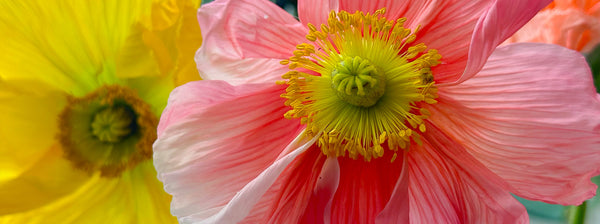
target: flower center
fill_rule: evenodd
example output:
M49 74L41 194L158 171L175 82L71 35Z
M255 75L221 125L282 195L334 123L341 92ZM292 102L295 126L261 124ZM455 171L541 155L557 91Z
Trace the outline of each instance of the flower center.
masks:
M158 120L151 110L149 105L139 98L134 90L122 86L112 85L99 87L96 91L82 97L69 96L68 104L59 116L60 130L57 137L63 149L66 158L70 160L74 166L90 173L98 171L105 177L116 177L126 170L145 160L150 159L152 155L152 144L156 137L155 131L157 126Z
M373 14L358 12L351 14L344 11L330 13L327 24L320 24L320 30L308 23L309 33L305 38L312 43L298 44L291 58L281 61L291 69L281 77L286 80L277 83L288 85L285 93L280 96L288 100L284 103L292 108L283 115L289 119L299 118L301 123L307 125L305 134L311 137L321 133L317 144L326 156L348 156L355 159L361 156L367 161L383 156L385 150L394 152L393 161L398 149L407 149L411 143L421 144L420 133L427 131L424 121L431 113L423 105L436 103L437 91L430 67L438 65L441 57L435 49L428 50L424 43L415 44L417 28L413 31L404 27L405 17L391 22L383 17L386 9L380 9Z
M369 107L375 104L385 91L385 77L382 71L379 69L369 61L358 56L343 58L332 72L331 76L332 80L332 86L337 92L339 98L353 105L358 106Z
M134 120L135 116L134 112L129 108L125 106L118 106L114 107L108 107L101 110L95 114L91 126L93 135L103 142L111 143L115 143L120 141L131 133L135 127L136 124Z

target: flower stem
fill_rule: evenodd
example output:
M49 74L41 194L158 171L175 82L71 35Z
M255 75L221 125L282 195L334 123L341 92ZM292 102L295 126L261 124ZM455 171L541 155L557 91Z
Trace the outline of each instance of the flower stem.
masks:
M586 208L587 206L587 201L584 201L581 205L577 206L570 206L569 211L569 224L583 224L585 219Z

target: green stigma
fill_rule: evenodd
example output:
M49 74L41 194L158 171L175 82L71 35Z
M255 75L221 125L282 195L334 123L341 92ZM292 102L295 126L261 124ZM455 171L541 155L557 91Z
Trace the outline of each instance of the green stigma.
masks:
M336 66L331 75L332 79L332 88L337 91L337 96L348 103L356 106L369 107L375 104L385 92L385 78L384 73L369 61L358 56L353 57L347 57L344 59Z
M120 141L129 135L135 127L135 114L131 109L124 106L118 106L114 107L108 107L101 110L95 114L91 125L93 135L97 137L101 141L111 143L115 143Z

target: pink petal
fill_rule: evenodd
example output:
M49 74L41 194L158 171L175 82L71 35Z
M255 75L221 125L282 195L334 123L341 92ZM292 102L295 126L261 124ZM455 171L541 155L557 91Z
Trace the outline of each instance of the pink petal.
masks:
M457 77L456 83L462 82L474 76L484 65L487 59L492 53L496 47L509 37L513 35L516 31L529 21L536 13L550 3L552 0L497 0L485 13L478 21L473 32L468 57L468 61L461 77Z
M332 10L338 11L339 4L339 0L298 0L298 15L301 22L305 26L310 23L318 27L321 24L327 24L327 20L329 12Z
M240 221L248 215L252 208L260 199L267 190L276 180L281 173L296 157L307 150L314 143L318 136L317 136L308 141L304 141L299 138L287 147L297 148L282 158L277 160L257 177L250 182L233 197L230 202L216 214L206 219L203 220L199 223L236 223ZM183 221L199 221L194 217L184 218Z
M437 83L443 83L462 82L475 74L483 65L493 49L523 25L550 1L546 0L525 1L503 0L496 1L486 0L471 1L451 0L425 1L381 1L339 0L339 10L353 12L357 10L370 13L385 7L387 11L385 17L392 20L402 17L407 18L407 26L412 29L421 26L415 43L424 43L431 49L437 49L442 56L442 64L433 68L433 72ZM317 17L323 13L319 9ZM324 20L312 19L318 21Z
M171 95L170 100L161 118L158 138L154 145L154 163L158 171L158 177L165 185L166 191L174 196L171 207L172 213L182 220L194 219L199 220L214 215L233 198L235 194L274 162L279 155L300 131L299 122L282 118L284 113L289 109L284 106L284 99L279 97L285 87L273 84L260 84L232 86L222 81L198 81L189 83L177 88Z
M402 158L397 158L394 162L390 162L393 154L387 152L383 157L371 162L367 162L361 159L356 160L346 157L338 157L340 169L340 179L338 188L332 202L331 223L373 223L376 217L384 208L390 199L403 167Z
M504 182L470 155L463 146L440 131L435 125L428 123L428 129L424 137L423 146L413 145L408 154L407 163L408 161L410 218L411 223L528 223L527 213L524 207L506 191Z
M204 5L199 9L198 17L203 37L203 44L196 54L195 58L199 72L203 79L218 79L225 80L233 84L264 82L268 82L280 79L281 75L288 71L287 67L278 63L283 59L291 57L296 45L305 42L306 28L289 14L268 0L221 0Z
M491 0L464 1L458 0L432 1L371 1L350 0L346 1L340 1L340 9L352 12L359 10L366 12L373 12L381 8L386 7L387 11L385 15L388 19L394 20L401 17L407 18L406 25L412 29L421 26L415 43L424 43L431 49L437 49L442 56L442 64L433 68L435 76L436 82L442 83L456 80L462 73L466 65L469 48L474 28L478 20L492 4Z
M598 163L600 159L600 98L595 90L587 63L581 54L555 45L520 43L500 47L492 54L483 70L471 79L459 85L439 88L440 103L430 108L433 114L430 119L454 139L465 144L469 152L494 172L506 180L511 186L513 193L525 198L563 204L578 204L594 195L597 187L590 181L590 177L598 174L600 170Z
M326 160L320 175L312 197L308 207L314 209L306 213L305 214L303 222L308 223L322 223L317 219L323 216L323 223L329 224L331 219L331 208L333 201L333 197L339 186L340 174L340 169L339 164L336 158L331 158L331 157ZM316 217L313 219L310 217Z
M265 195L261 201L269 208L260 212L261 214L254 214L255 218L250 217L244 221L248 223L323 223L327 205L330 203L337 188L339 180L339 166L335 158L327 158L315 144L292 163L288 167L280 176L278 180Z
M376 223L384 224L387 223L409 223L409 202L408 187L409 183L408 170L406 159L407 157L405 152L402 158L402 170L400 175L397 181L392 194L387 204L381 212L377 215L376 219Z
M430 10L430 15L420 15L427 18L420 18L419 21L427 21L426 23L421 22L422 27L416 42L420 42L424 43L431 49L437 49L442 57L441 64L432 68L436 83L443 83L450 82L457 79L464 71L469 55L469 51L473 36L473 31L478 20L493 1L459 1L446 1L438 6L431 6L440 8L437 10Z

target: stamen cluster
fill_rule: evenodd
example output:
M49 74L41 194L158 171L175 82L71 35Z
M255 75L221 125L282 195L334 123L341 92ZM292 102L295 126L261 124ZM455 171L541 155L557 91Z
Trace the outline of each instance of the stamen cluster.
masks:
M286 99L285 105L292 107L284 116L289 119L299 118L301 123L307 125L305 133L309 138L322 132L317 144L326 156L347 156L354 158L361 156L368 161L374 158L382 157L386 148L395 153L399 148L407 149L411 140L420 145L420 133L427 131L424 121L431 113L421 105L436 103L437 91L430 68L438 64L441 57L435 49L427 50L425 43L414 44L419 26L413 31L404 27L405 17L394 21L388 20L382 16L386 9L380 9L373 14L358 12L351 14L344 11L330 13L327 24L320 24L320 31L312 24L308 24L309 32L305 38L312 43L300 43L290 58L281 62L291 70L281 77L287 80L278 82L288 86L282 97Z

